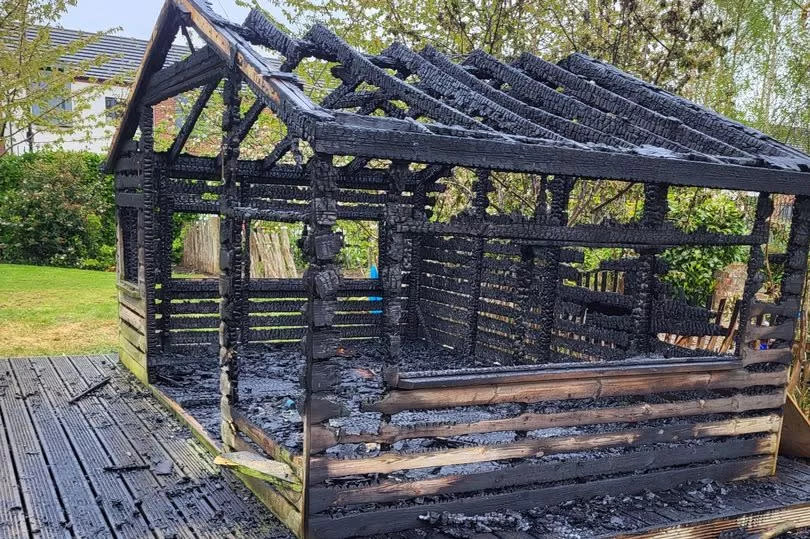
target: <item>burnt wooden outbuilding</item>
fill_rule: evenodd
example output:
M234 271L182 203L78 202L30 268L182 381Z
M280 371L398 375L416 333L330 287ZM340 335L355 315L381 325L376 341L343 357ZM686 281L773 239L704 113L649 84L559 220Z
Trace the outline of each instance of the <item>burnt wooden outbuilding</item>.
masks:
M166 0L113 144L106 167L115 177L118 211L121 360L207 439L219 437L226 453L219 462L236 468L255 493L299 536L323 538L378 534L431 525L441 513L477 514L534 507L603 494L636 493L700 479L726 481L774 474L791 349L806 271L810 230L810 156L580 53L553 64L528 53L509 64L478 50L457 63L431 46L416 52L397 42L375 57L355 50L324 26L315 25L300 39L285 34L255 9L242 25L225 20L199 0ZM748 247L747 278L738 310L735 342L716 347L729 333L715 313L674 294L662 278L669 270L659 256L667 249L690 246L709 249L733 245ZM668 194L686 186L733 191L740 197L757 197L753 224L744 235L681 231L669 219ZM190 278L172 274L172 219L179 212L220 216L220 279ZM302 279L256 279L249 274L251 222L304 223L299 246L308 263ZM629 223L569 224L569 196L576 183L615 180L643 184L643 212ZM338 225L343 220L373 221L379 229L379 279L347 278L337 263L344 240ZM760 298L774 195L793 195L787 253L770 261L784 271L777 303ZM224 99L221 152L214 158L184 152L196 124L215 91ZM200 88L174 142L164 151L155 151L153 108L166 100ZM494 186L506 174L531 176L540 187L520 214L502 215L492 201ZM460 173L475 177L468 209L446 222L433 218L435 200ZM268 141L264 159L240 159L240 146L261 114L273 114L286 128L281 140ZM321 61L341 83L314 103L295 74L303 62ZM205 44L175 64L165 65L168 49L178 32L197 34ZM585 276L581 270L585 249L618 248L624 256ZM220 432L205 431L211 416L194 414L211 406ZM691 346L669 339L665 335L691 336ZM245 93L256 97L250 108L241 106Z

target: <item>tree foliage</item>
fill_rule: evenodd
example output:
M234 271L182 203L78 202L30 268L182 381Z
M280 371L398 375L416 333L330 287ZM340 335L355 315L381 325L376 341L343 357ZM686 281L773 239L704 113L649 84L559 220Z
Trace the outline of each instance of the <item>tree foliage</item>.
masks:
M102 157L95 154L82 152L38 152L16 156L8 154L0 158L0 258L1 262L76 267L91 269L111 269L115 263L115 203L112 177L100 173Z
M55 44L50 40L51 28L70 7L76 5L77 0L0 0L0 32L3 42L0 48L0 136L5 141L0 147L0 155L10 151L14 145L25 143L30 135L42 130L59 137L87 133L103 119L89 113L89 102L116 81L94 81L98 84L78 86L71 84L76 78L83 77L89 68L105 64L110 58L103 55L73 62L62 62L61 58L72 55L98 40L104 33L87 34L68 44Z
M748 254L748 247L742 246L704 247L681 247L665 250L660 257L670 266L670 271L665 275L663 280L696 304L705 305L715 288L715 274L731 263L744 262ZM692 188L673 190L668 198L670 207L669 217L679 229L689 233L701 231L723 234L746 234L748 227L746 216L738 201L722 193L711 193L704 189Z

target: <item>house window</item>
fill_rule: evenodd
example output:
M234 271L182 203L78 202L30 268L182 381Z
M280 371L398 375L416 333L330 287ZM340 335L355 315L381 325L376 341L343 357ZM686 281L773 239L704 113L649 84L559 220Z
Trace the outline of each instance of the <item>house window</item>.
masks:
M120 98L112 97L105 97L105 115L108 120L116 121L120 119L123 113L124 100Z
M71 122L60 115L64 113L72 112L72 101L70 97L70 88L68 84L65 89L67 96L55 96L51 98L44 103L34 103L31 108L35 123L53 125L61 127L70 127ZM46 83L40 82L40 88L44 88Z

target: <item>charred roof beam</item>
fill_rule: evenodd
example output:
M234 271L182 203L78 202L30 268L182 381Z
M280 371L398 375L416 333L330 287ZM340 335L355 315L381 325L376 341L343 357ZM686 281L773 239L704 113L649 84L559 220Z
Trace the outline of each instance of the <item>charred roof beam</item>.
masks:
M566 93L595 108L618 116L626 121L630 118L644 129L696 151L710 154L743 157L749 154L724 142L686 125L678 119L670 116L665 116L655 111L640 105L591 82L587 79L529 53L524 53L512 65L539 82L564 89Z
M218 54L209 47L205 46L193 53L188 57L160 70L152 76L143 99L144 104L153 105L185 92L207 84L214 80L218 81L222 78L225 64Z
M217 79L208 83L201 91L201 92L188 114L183 125L179 131L168 152L170 164L174 162L180 154L186 143L203 111L207 105L209 100L218 86L221 79Z
M445 99L448 104L469 115L482 117L484 122L496 128L520 135L553 140L561 140L567 137L527 119L493 101L441 70L400 43L394 43L382 53L400 62L399 69L407 69L407 73L416 74L419 78L418 88L428 93L432 93ZM623 144L620 140L611 139L607 143ZM599 136L599 133L590 133L590 141Z
M358 53L336 35L320 24L316 24L307 33L306 38L319 47L320 57L327 60L339 61L355 80L360 79L383 90L393 99L401 100L410 107L417 107L424 115L433 120L450 125L458 125L470 129L496 132L488 126L431 97L403 81L396 78L375 65L366 57Z
M770 155L800 155L797 151L786 147L752 129L731 121L694 104L677 97L659 88L655 88L608 65L594 60L582 54L573 54L559 64L571 72L594 81L598 85L620 95L631 98L642 106L660 111L664 114L678 118L689 126L751 153Z
M629 141L639 146L643 145L658 146L672 151L688 153L690 150L684 146L645 130L639 130L625 120L598 110L533 79L516 69L500 61L481 50L476 50L464 61L465 65L473 65L490 78L509 85L509 95L530 105L583 124L604 133Z

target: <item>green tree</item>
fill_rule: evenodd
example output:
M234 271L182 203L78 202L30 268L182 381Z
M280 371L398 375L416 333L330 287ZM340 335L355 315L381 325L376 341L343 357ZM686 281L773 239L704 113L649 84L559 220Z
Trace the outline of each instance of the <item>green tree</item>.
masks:
M115 265L115 204L112 178L100 172L102 156L83 152L42 152L21 155L7 155L0 158L0 185L7 187L0 192L0 262L80 267L90 269L109 269Z
M681 247L665 250L660 257L668 264L670 269L663 279L688 299L696 304L705 305L715 289L715 274L730 264L736 262L744 262L748 254L748 248L744 246L723 246L721 247ZM689 233L701 231L724 234L746 234L749 227L745 214L738 201L725 194L697 188L679 188L671 191L668 198L670 208L669 217L678 228Z
M810 2L795 0L715 0L732 33L728 41L729 52L719 64L716 77L701 82L697 98L720 112L763 131L782 141L810 152Z
M62 62L62 58L76 53L99 39L103 33L85 35L68 44L55 44L50 40L50 29L70 7L76 5L77 0L0 0L0 30L5 46L0 47L0 136L4 142L0 147L0 156L9 151L16 145L27 143L30 135L42 130L60 137L88 132L102 119L88 113L90 101L116 81L101 81L97 84L78 87L71 84L77 77L84 76L88 69L108 62L111 57L101 56L76 62Z

